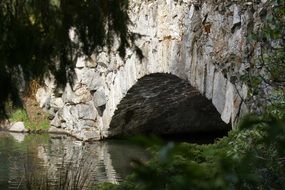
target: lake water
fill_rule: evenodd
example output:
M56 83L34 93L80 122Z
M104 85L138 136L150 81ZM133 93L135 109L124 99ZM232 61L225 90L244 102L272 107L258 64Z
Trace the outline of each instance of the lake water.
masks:
M84 189L91 185L103 182L119 183L130 173L131 169L130 162L134 159L139 159L143 161L147 161L147 152L142 148L131 144L125 141L117 140L113 140L101 142L95 142L91 144L87 143L83 144L75 139L64 135L29 135L13 133L0 132L0 189L30 189L52 189L57 188L68 189L74 187L80 189Z

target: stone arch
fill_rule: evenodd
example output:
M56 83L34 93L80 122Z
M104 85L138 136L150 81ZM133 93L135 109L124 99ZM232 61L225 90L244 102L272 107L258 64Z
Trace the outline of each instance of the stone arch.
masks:
M126 95L130 88L134 86L138 80L148 75L156 73L166 73L174 75L187 81L214 105L224 122L233 126L242 114L248 112L246 101L248 90L242 79L242 75L247 72L248 64L253 55L247 55L249 44L246 37L252 28L247 27L253 23L260 24L260 18L251 17L251 10L236 2L221 3L218 9L216 4L211 2L202 2L198 3L185 1L181 2L160 0L154 1L138 1L132 0L130 4L130 18L133 24L130 29L133 33L137 33L141 38L136 40L136 45L142 50L144 58L141 62L131 50L127 50L124 61L116 53L116 47L109 54L104 51L90 59L80 58L76 64L76 82L74 86L67 86L63 93L62 97L56 97L51 93L47 92L42 102L55 110L52 125L81 139L100 139L108 136L109 127L116 109L120 102ZM263 3L253 3L258 7L257 12L263 7Z
M188 81L181 79L175 75L162 73L153 73L145 76L139 79L128 91L125 97L120 101L109 125L109 136L119 135L142 134L148 133L160 135L182 135L198 133L226 131L230 129L230 125L228 125L221 120L219 113L213 105L212 102L205 97L196 89L190 85Z
M160 45L167 48L162 51L168 52L169 56L162 55L157 56L151 52L147 52L145 58L141 63L133 54L116 73L112 73L113 77L113 82L109 88L109 94L107 94L108 99L102 117L101 135L104 137L110 136L110 132L109 128L117 107L121 101L126 95L129 90L141 79L149 75L158 73L170 74L189 82L188 83L193 87L199 91L201 95L207 98L213 105L220 114L221 119L227 124L234 124L239 116L240 109L242 105L242 100L234 85L212 64L204 62L204 60L199 61L197 60L192 60L192 62L183 61L179 57L175 57L181 49L181 47L176 40L171 40L173 41L167 42L167 46L161 42ZM156 60L159 61L159 56L163 60L162 64L157 64ZM194 52L194 57L195 55L197 52Z

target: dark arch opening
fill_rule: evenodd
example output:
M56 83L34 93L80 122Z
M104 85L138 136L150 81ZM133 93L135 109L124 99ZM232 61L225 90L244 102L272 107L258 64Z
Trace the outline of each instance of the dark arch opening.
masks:
M188 81L179 78L170 74L165 74L158 73L154 74L151 74L142 78L132 87L121 101L116 110L111 122L109 131L111 136L142 134L153 134L165 137L175 138L192 141L200 141L200 138L206 138L209 142L214 140L217 137L224 136L231 129L230 125L226 124L221 120L220 115L210 100L200 94L198 90L191 86Z

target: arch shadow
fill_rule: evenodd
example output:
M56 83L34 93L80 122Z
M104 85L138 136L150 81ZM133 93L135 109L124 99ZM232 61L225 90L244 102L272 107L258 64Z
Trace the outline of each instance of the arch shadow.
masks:
M224 123L221 118L220 114L209 99L200 94L200 92L189 84L189 82L171 74L155 73L140 78L134 86L128 90L127 94L121 101L117 107L111 121L109 131L109 136L142 134L152 134L164 136L175 135L184 135L202 133L218 133L228 131L231 129L231 125Z

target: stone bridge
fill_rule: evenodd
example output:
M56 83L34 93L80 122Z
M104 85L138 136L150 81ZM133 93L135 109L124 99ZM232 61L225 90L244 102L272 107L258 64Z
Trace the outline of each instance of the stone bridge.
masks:
M66 88L61 92L55 88L52 78L46 80L46 86L38 90L37 98L42 107L46 107L54 117L51 123L53 131L63 131L83 140L92 139L96 140L120 133L151 132L173 133L186 131L190 132L209 131L223 129L234 125L243 113L247 112L247 106L245 102L248 92L247 86L243 84L241 78L246 72L253 55L250 44L247 39L247 35L256 29L261 22L260 15L264 2L225 1L221 0L210 1L192 0L131 0L129 13L132 21L131 31L143 36L135 42L143 53L144 57L141 61L134 51L129 49L125 60L121 59L114 49L110 56L104 51L90 59L79 57L76 64L76 77L74 85L67 84Z

